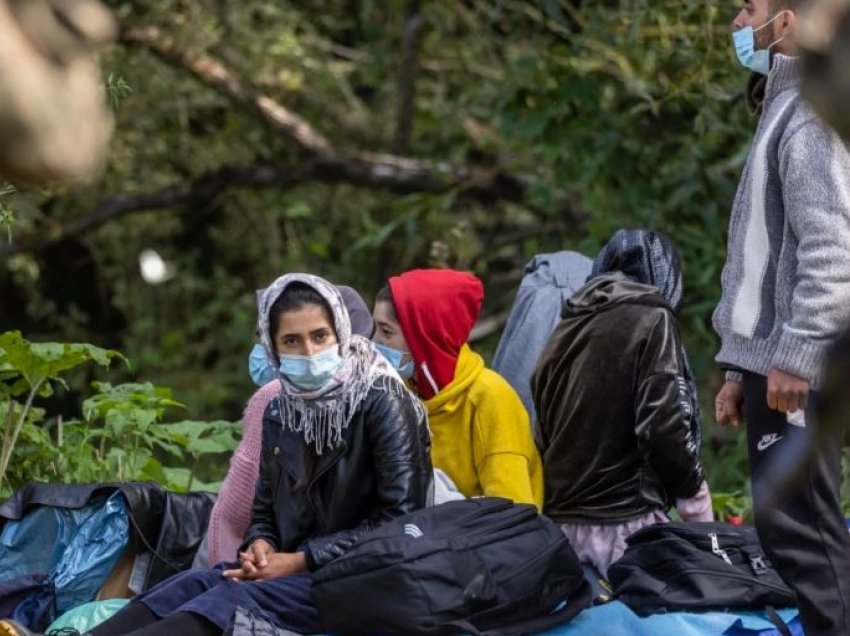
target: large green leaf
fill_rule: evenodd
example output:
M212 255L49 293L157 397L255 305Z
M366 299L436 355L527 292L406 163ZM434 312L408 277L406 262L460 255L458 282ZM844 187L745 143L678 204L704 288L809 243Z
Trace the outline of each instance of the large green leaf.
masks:
M88 420L93 420L99 417L123 417L129 422L136 422L140 425L146 426L161 418L167 408L184 406L174 400L170 389L153 385L152 383L127 383L114 386L108 383L96 382L92 384L98 392L83 402L83 415Z
M13 395L20 395L47 380L63 381L59 374L91 361L103 366L108 366L115 357L127 361L119 352L105 349L84 343L34 343L24 339L19 331L11 331L0 334L0 372L6 380L7 390ZM17 378L17 381L10 385L7 380ZM22 378L26 383L19 382Z
M241 426L237 423L222 421L205 422L201 421L182 421L163 425L158 428L161 434L167 434L173 442L190 454L196 456L206 454L213 454L229 452L233 451L238 443Z

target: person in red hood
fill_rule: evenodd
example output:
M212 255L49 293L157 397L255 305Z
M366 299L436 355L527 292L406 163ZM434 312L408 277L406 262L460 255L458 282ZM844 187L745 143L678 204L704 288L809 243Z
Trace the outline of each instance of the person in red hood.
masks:
M432 436L432 458L434 466L443 470L465 496L502 496L519 503L531 503L541 509L543 496L542 462L533 440L528 415L518 395L502 377L485 367L483 358L470 349L467 340L480 312L484 293L481 280L461 271L429 269L410 271L389 279L388 286L378 293L373 314L376 325L374 342L423 400L427 408Z

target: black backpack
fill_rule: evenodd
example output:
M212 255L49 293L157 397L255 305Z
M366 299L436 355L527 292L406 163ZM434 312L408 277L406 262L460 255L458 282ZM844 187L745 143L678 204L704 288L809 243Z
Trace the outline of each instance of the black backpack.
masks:
M609 568L608 573L616 598L625 603L638 614L644 615L666 611L696 611L738 609L760 609L795 606L795 596L775 571L760 544L754 528L717 523L663 523L649 526L636 532L627 539L628 547L624 555Z
M488 497L454 501L418 511L385 523L367 535L345 554L319 569L313 577L313 594L326 626L332 632L344 634L380 633L385 634L521 634L541 631L566 622L589 605L591 596L576 555L565 536L552 521L539 515L533 505L517 505L506 499Z

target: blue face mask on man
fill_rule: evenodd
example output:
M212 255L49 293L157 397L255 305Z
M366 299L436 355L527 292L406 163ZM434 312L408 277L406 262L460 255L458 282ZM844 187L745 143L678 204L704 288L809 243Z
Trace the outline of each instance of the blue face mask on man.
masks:
M279 354L280 362L279 370L282 375L297 388L306 391L315 391L326 385L333 377L340 368L343 362L338 350L338 346L332 346L327 349L312 356L307 356L291 354Z
M763 49L756 49L755 33L768 26L784 12L780 12L756 30L748 26L733 32L732 36L737 58L744 67L764 75L768 75L770 68L770 49L785 38L783 36Z
M262 344L256 343L250 353L248 363L249 374L256 385L261 387L278 377L276 370L267 357L265 349Z
M408 380L413 377L414 369L414 363L412 359L402 365L403 356L409 353L398 349L393 348L383 344L375 343L376 348L390 363L404 380Z

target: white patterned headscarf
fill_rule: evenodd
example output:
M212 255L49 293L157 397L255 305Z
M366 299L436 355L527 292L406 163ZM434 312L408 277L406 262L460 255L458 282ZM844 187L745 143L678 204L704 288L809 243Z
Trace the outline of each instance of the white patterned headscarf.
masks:
M302 391L279 374L281 389L277 397L282 424L294 431L302 433L306 444L313 445L318 455L339 445L342 435L369 390L375 385L384 390L407 391L396 371L375 348L371 341L351 332L350 318L337 288L320 277L308 274L295 273L283 275L263 291L259 301L258 329L261 341L274 368L279 366L277 351L272 339L271 310L275 302L292 283L302 283L312 288L324 299L331 311L342 363L334 378L316 391ZM414 399L418 414L423 413L418 400Z

